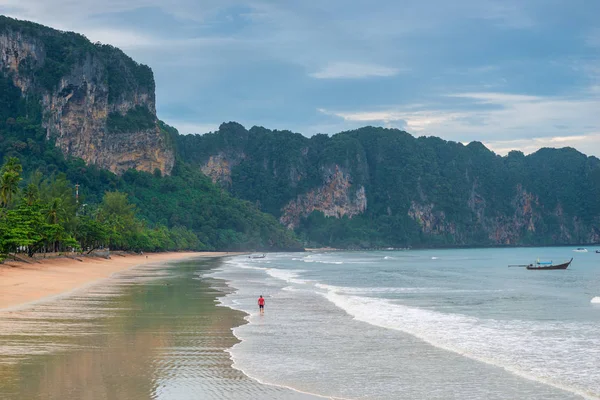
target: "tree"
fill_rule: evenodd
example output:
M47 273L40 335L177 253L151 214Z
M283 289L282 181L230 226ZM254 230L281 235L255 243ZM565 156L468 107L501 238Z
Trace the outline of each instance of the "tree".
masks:
M30 183L23 192L24 198L28 206L32 206L34 204L39 201L39 189L34 183Z
M94 218L87 216L83 216L78 219L78 224L75 232L75 239L81 244L81 248L90 252L103 245L107 242L109 238L107 226Z
M3 207L8 207L12 201L13 195L17 193L19 183L21 180L22 167L17 157L10 157L0 170L0 205Z

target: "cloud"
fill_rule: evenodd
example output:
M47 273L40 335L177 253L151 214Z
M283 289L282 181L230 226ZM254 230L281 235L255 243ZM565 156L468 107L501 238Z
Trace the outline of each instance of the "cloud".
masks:
M594 28L587 32L587 34L585 38L585 42L588 46L596 48L600 48L600 29L598 28Z
M160 117L180 128L183 133L212 131L218 125L211 122L232 119L308 133L333 133L366 125L382 125L463 142L475 140L506 146L509 141L584 136L600 131L599 111L600 79L597 50L600 45L600 31L592 16L600 13L600 4L579 0L581 7L559 1L527 0L380 0L375 8L370 0L310 2L275 2L268 0L101 0L0 0L0 13L82 33L94 41L113 44L124 49L131 57L154 68L157 87L157 109Z
M85 36L93 42L107 43L125 50L145 50L177 52L184 50L198 50L201 48L214 47L235 44L243 45L243 41L234 38L210 36L206 37L178 38L166 38L159 36L123 29L107 29L88 29Z
M319 79L356 79L372 77L389 77L397 75L400 71L400 69L373 64L366 64L342 62L335 63L331 63L324 68L316 72L309 74L311 77Z
M512 104L528 102L537 102L545 100L542 97L529 95L489 92L467 92L465 93L449 94L448 97L465 98L475 100L481 104L497 104L505 106Z
M359 111L333 111L321 108L317 111L323 114L336 117L349 122L359 122L365 124L381 124L388 125L397 122L413 133L439 136L446 139L464 142L476 140L488 143L498 151L503 152L507 149L519 149L530 152L531 148L544 146L555 147L572 146L587 154L600 154L600 144L591 146L598 137L600 130L600 97L597 92L590 90L573 97L536 96L520 94L506 93L474 92L451 94L444 97L460 100L456 105L445 105L445 108L422 104L417 107L401 106L379 110Z
M334 112L323 109L317 111L327 115L339 117L349 122L359 122L364 124L375 123L382 123L387 126L400 126L409 131L417 134L426 131L432 127L441 125L451 121L466 117L468 113L452 112L420 111L386 110L380 111L354 112Z
M483 142L487 147L498 154L505 155L514 150L519 150L526 154L533 153L541 148L548 147L554 148L559 147L572 147L577 149L586 154L600 154L600 133L591 133L593 134L575 136L557 137L543 137L527 139L520 139L508 141L495 141Z
M93 42L100 42L106 44L110 44L125 50L130 48L151 46L155 45L159 40L151 36L143 34L138 32L121 29L91 29L86 32L86 36Z

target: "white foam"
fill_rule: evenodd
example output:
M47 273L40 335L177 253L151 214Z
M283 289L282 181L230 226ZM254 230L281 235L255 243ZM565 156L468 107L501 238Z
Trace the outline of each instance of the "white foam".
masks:
M254 270L265 271L269 268L263 267L257 267L244 265L240 265L237 267L244 269L249 269Z
M442 290L441 288L433 287L345 287L316 283L315 287L336 293L343 294L363 294L367 295L372 294L415 293L420 292L437 292Z
M499 321L491 319L481 319L459 314L450 314L393 303L391 300L358 296L344 295L335 290L330 290L323 295L334 304L345 311L355 319L375 326L406 332L434 346L466 356L470 358L498 366L523 377L576 393L587 398L600 398L600 381L594 378L600 376L600 369L597 362L600 357L600 337L593 333L597 327L588 324L530 321Z
M391 300L364 296L392 293L484 291L504 291L500 290L475 290L428 287L379 287L363 288L328 285L300 278L304 270L255 268L276 279L296 285L303 283L303 287L289 286L283 288L283 292L301 292L311 289L324 296L355 319L375 326L406 332L436 347L503 368L520 376L581 395L582 397L600 399L600 367L596 364L600 356L600 338L597 334L597 324L573 322L498 320L471 317L466 315L439 312L395 303ZM594 297L590 302L600 304L600 297Z
M305 284L310 281L303 279L299 279L299 274L307 271L301 270L288 270L273 268L268 268L270 269L265 269L266 273L273 277L284 281L290 283L301 284Z
M246 260L234 259L229 259L231 260L227 260L224 264L230 265L241 269L255 270L264 271L268 269L267 267L262 267L250 265L248 265ZM222 270L222 267L215 269L218 270ZM250 262L252 262L251 259ZM264 263L266 262L261 262Z
M600 296L597 296L593 298L590 301L590 303L595 304L600 304Z

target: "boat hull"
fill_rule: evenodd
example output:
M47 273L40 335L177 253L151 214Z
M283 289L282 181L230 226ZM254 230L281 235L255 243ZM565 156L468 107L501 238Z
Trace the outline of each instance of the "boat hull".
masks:
M556 265L544 266L540 266L530 265L526 266L526 269L531 270L564 270L568 268L572 261L572 258L569 262L561 264Z

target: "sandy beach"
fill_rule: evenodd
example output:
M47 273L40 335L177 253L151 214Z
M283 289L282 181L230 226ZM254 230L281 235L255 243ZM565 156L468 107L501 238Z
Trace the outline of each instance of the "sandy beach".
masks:
M82 287L93 284L114 274L142 264L199 257L216 257L236 254L221 252L168 252L166 253L149 253L142 255L112 255L111 259L88 257L82 258L82 261L64 257L42 259L35 263L27 263L7 260L4 264L0 264L0 311L17 308L35 302L75 290Z
M14 297L12 301L38 298L50 288L55 292L61 288L68 291L56 297L42 297L43 301L28 303L21 309L0 313L0 398L8 400L27 399L37 400L94 399L134 400L151 398L186 400L202 398L234 400L260 399L269 400L313 400L318 398L282 387L263 385L232 366L232 360L226 350L240 341L232 334L232 328L245 323L245 313L216 305L216 299L229 289L220 281L205 277L203 273L219 266L221 261L212 258L233 253L173 253L160 255L116 257L111 260L87 260L84 274L82 263L74 260L50 260L34 269L28 264L24 272L11 272L12 283L37 279L37 285L28 286L30 297ZM74 275L69 284L57 285L57 280L66 280L65 275ZM186 258L194 261L168 265L168 261ZM1 288L8 287L4 280Z

